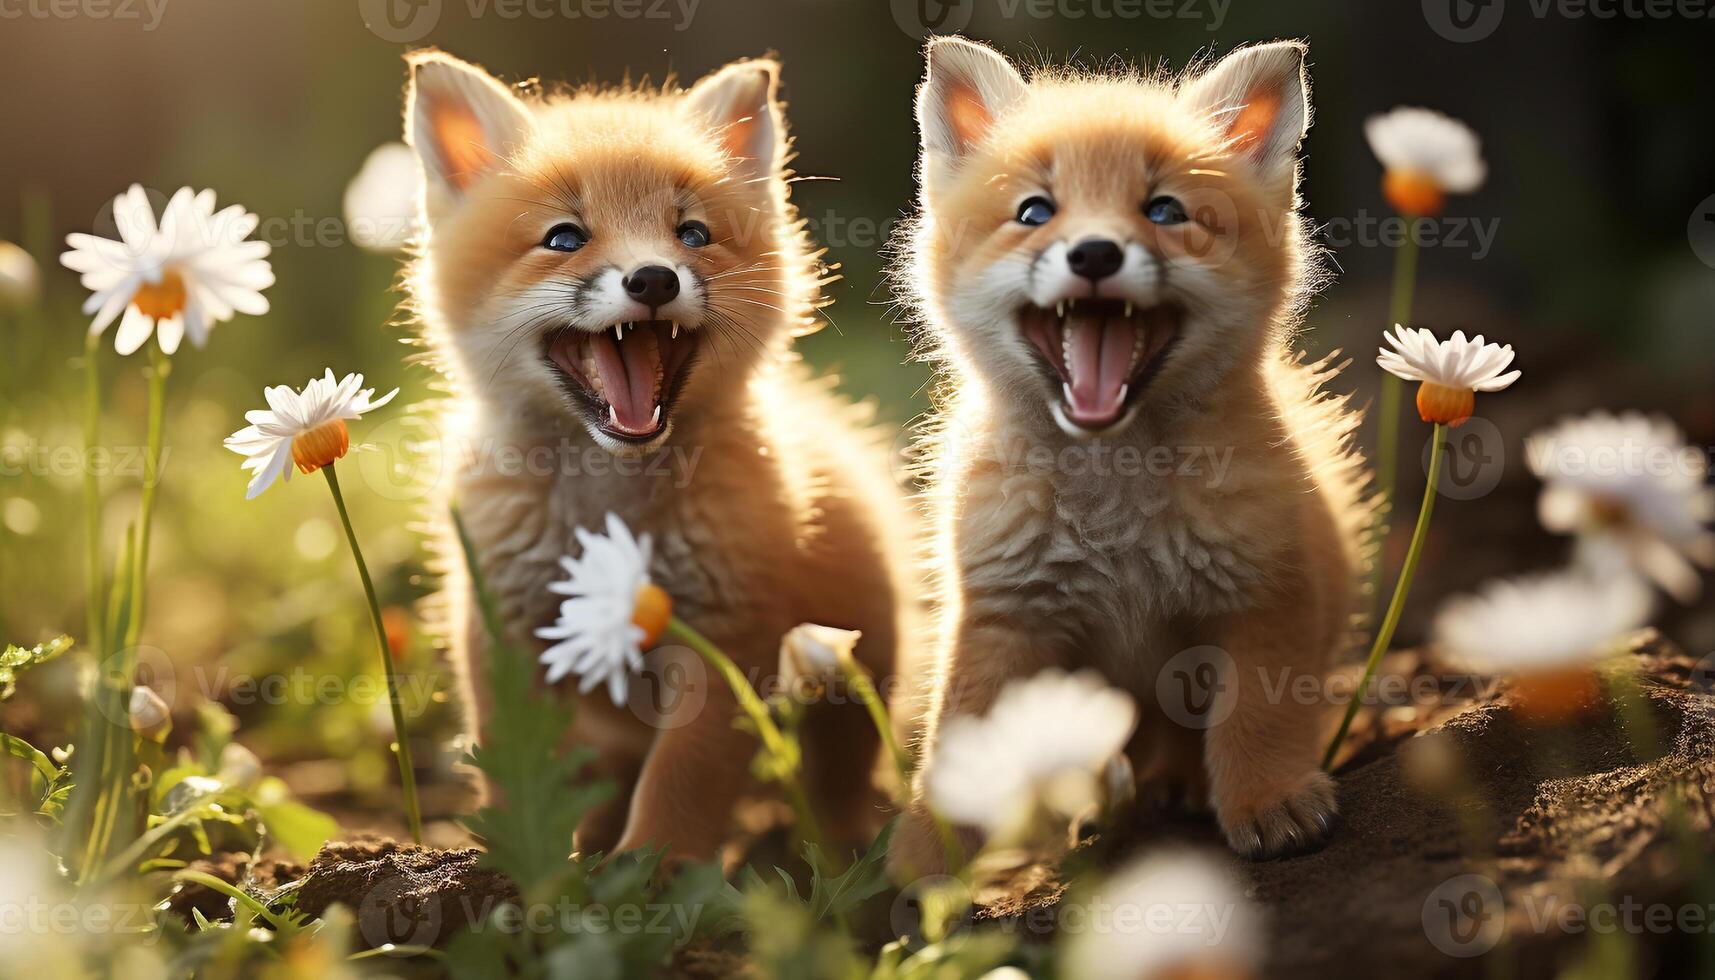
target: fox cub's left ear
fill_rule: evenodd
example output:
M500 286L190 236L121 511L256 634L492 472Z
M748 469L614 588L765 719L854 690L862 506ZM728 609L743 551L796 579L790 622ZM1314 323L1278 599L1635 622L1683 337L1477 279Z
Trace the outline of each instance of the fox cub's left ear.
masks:
M1295 41L1282 41L1239 48L1183 85L1179 97L1208 113L1215 126L1235 141L1237 149L1254 161L1266 179L1272 181L1293 176L1299 147L1310 121L1305 61L1306 45Z
M784 114L779 99L780 65L767 57L734 62L704 77L689 89L685 97L685 110L711 128L736 164L742 176L751 179L766 179L779 172L786 155Z

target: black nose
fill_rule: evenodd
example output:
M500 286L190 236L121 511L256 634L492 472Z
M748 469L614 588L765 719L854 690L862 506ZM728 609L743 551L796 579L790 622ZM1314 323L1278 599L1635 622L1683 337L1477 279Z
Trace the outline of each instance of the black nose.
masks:
M674 270L663 266L647 266L638 269L625 278L623 285L630 297L636 301L653 309L669 303L678 296L680 287L678 278Z
M1112 275L1120 269L1124 261L1124 252L1115 242L1102 239L1087 239L1072 247L1067 254L1068 265L1075 274L1089 279L1094 283Z

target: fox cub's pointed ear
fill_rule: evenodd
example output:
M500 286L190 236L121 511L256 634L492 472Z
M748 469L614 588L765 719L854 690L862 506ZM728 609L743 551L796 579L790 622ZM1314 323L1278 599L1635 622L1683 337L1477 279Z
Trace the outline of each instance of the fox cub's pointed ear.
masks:
M926 76L918 91L916 110L925 158L925 178L933 180L936 172L950 172L986 135L996 119L1026 95L1026 82L1004 56L990 47L958 37L936 37L926 47Z
M1306 46L1298 41L1282 41L1239 48L1182 86L1179 97L1208 113L1216 128L1235 140L1237 149L1255 161L1266 178L1272 180L1293 175L1299 146L1310 122L1305 62Z
M690 88L685 97L685 109L714 130L723 146L738 163L740 172L750 179L763 179L773 176L784 162L784 116L779 100L779 64L773 60L760 58L734 62L706 76Z
M420 51L407 56L411 74L406 99L405 138L419 156L425 177L425 206L431 225L452 208L470 185L496 168L506 156L529 139L534 127L529 109L497 80L478 67L437 51Z

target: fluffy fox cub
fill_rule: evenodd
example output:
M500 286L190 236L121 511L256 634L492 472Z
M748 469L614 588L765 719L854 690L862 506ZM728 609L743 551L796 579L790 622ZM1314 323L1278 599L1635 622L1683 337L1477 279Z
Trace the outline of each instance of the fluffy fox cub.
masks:
M802 370L790 349L817 306L821 270L786 194L787 143L775 62L757 59L730 64L689 88L584 89L550 94L505 87L479 68L432 50L411 55L405 129L425 172L425 239L408 283L429 344L453 391L449 411L467 448L451 483L516 647L543 650L533 631L556 621L558 558L579 553L575 529L601 530L610 511L655 541L652 576L674 596L677 613L725 649L757 684L774 677L781 636L801 621L863 630L859 652L878 677L892 671L910 560L905 511L884 450L859 413ZM674 858L708 858L724 839L755 748L754 736L734 727L735 702L717 675L678 681L663 670L655 683L634 683L627 705L562 685L579 710L566 740L598 750L597 771L620 787L614 802L585 819L576 842L583 851L670 844ZM875 809L870 774L879 746L860 706L812 710L805 734L809 782L836 834L863 837ZM449 623L476 734L490 715L482 664L486 646L467 584L456 576L448 585Z
M1333 784L1317 765L1327 729L1322 708L1280 680L1320 676L1350 635L1366 519L1363 465L1348 446L1356 417L1320 390L1328 372L1301 364L1289 338L1312 284L1312 264L1296 191L1299 144L1310 120L1301 43L1249 46L1186 78L1041 70L1028 81L993 49L958 38L932 40L917 109L922 138L921 209L903 270L927 328L927 348L946 373L928 449L944 616L922 739L932 768L937 728L951 715L985 713L1003 684L1049 667L1096 669L1135 697L1144 714L1129 756L1147 792L1167 785L1207 799L1233 849L1258 858L1317 843L1329 834L1336 808ZM1218 668L1218 710L1188 719L1157 692L1169 660L1187 651ZM937 868L942 850L925 812L920 779L916 804L896 840L893 862L903 873Z

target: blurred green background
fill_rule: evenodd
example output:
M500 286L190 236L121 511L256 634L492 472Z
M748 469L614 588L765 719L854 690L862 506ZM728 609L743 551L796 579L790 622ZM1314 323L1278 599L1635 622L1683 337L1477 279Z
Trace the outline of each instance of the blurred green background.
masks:
M1389 215L1361 129L1366 116L1402 103L1428 105L1468 121L1482 135L1491 178L1478 194L1453 199L1447 213L1494 233L1425 249L1420 268L1418 324L1479 331L1517 345L1525 383L1486 404L1511 464L1490 498L1453 507L1439 525L1417 607L1484 575L1551 562L1563 546L1535 529L1522 437L1563 412L1631 407L1667 411L1705 447L1715 436L1715 237L1699 237L1715 202L1715 142L1707 125L1715 21L1687 17L1607 18L1513 0L1488 36L1461 42L1436 32L1437 4L1258 0L963 0L534 0L374 0L78 0L2 0L0 18L0 237L25 244L43 268L43 304L7 315L0 373L0 428L10 460L0 493L0 638L28 643L82 624L80 469L57 454L81 445L82 289L56 259L67 231L95 229L110 198L134 181L166 193L188 183L260 213L275 244L271 314L221 325L206 350L179 353L169 391L167 450L146 641L182 689L227 700L244 724L239 736L285 767L302 792L354 793L359 803L386 782L385 707L353 697L238 698L234 681L303 669L315 677L368 678L374 671L360 599L326 493L307 480L243 501L244 475L220 445L268 384L299 384L328 365L403 390L402 403L433 398L432 376L407 362L411 330L397 313L396 258L359 251L343 234L341 195L367 154L398 135L404 50L436 44L512 80L693 79L731 59L773 50L782 58L800 175L794 198L841 271L824 330L801 346L854 396L878 401L885 424L901 427L925 408L926 368L915 363L883 277L886 237L912 205L915 138L911 110L925 16L995 43L1022 60L1100 64L1112 57L1180 67L1200 52L1278 36L1309 39L1316 121L1307 140L1305 197L1339 275L1310 313L1306 346L1359 355L1343 383L1367 399L1379 380L1370 355L1383 328L1393 250L1374 237ZM415 528L423 501L382 481L351 495L355 518L396 619L430 588ZM142 445L144 357L116 358L106 343L100 360L108 405L103 440L121 450ZM422 697L423 759L451 761L450 677L420 631L403 643L406 662L441 693ZM66 700L45 696L6 704L7 724L67 732ZM108 545L136 509L136 476L106 478ZM1715 647L1708 610L1675 621L1686 646ZM354 426L354 443L395 410Z

